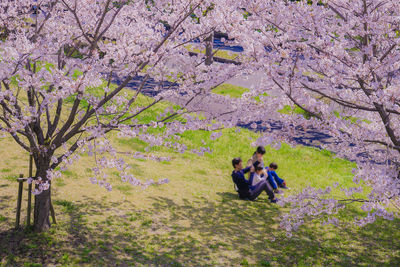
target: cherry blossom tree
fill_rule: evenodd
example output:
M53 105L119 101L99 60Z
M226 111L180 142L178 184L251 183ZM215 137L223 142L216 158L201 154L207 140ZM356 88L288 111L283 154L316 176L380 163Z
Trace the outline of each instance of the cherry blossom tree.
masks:
M308 218L325 218L327 223L338 223L336 213L350 203L357 202L363 203L361 208L368 213L367 217L354 219L356 224L361 225L374 222L377 217L392 219L400 207L400 66L400 33L399 28L400 2L395 0L377 1L373 0L271 1L257 0L243 3L250 15L247 20L230 31L230 35L245 46L247 60L251 62L251 69L260 71L264 76L263 82L252 91L253 96L267 92L270 96L263 96L261 100L265 106L275 105L277 111L285 105L297 106L304 110L308 116L291 116L280 114L276 115L287 131L281 131L274 136L268 134L259 139L260 144L270 144L274 139L294 143L292 139L295 126L329 133L332 137L330 144L322 145L327 149L335 152L336 156L351 159L357 163L357 167L354 171L354 188L341 188L340 184L333 185L344 191L347 197L343 198L334 197L331 192L333 188L319 189L307 188L281 202L291 204L292 208L291 212L285 215L281 225L289 231L296 229ZM366 197L361 198L356 195L363 192Z
M51 203L51 181L60 175L57 167L65 168L79 159L82 152L95 156L94 176L90 181L111 190L102 168L107 167L119 169L122 180L135 185L149 186L154 181L142 182L130 174L128 166L111 145L108 139L110 132L116 132L123 137L136 137L147 142L149 146L164 145L183 153L187 148L176 140L183 131L201 129L211 131L226 126L236 125L236 116L231 114L240 109L239 102L219 95L214 100L224 106L238 107L233 110L222 109L214 113L200 104L193 104L196 98L210 95L213 88L243 70L245 66L219 65L206 66L204 55L190 56L187 46L195 39L204 40L215 31L227 31L226 26L243 20L243 12L234 1L185 0L180 1L168 0L155 1L147 0L104 0L100 1L82 0L40 0L34 3L36 12L32 11L32 0L10 0L0 2L0 27L1 31L0 52L0 129L3 135L9 135L25 150L33 156L36 169L35 175L29 179L35 186L34 230L43 231L50 227L49 210ZM142 123L136 118L164 100L180 97L180 108L168 108L149 123ZM145 106L136 104L139 95L150 78L154 81L156 94L152 102ZM131 80L141 77L133 94L127 94L124 89ZM190 112L203 112L206 117L193 116ZM117 76L122 82L116 86L112 83ZM159 128L158 133L150 132L150 128ZM200 42L199 46L204 49L204 43ZM200 148L203 153L208 148ZM165 183L165 178L157 183ZM215 123L217 117L222 119Z
M11 137L34 158L37 173L29 179L35 186L34 228L37 232L50 228L51 181L60 175L57 167L64 168L77 161L82 153L94 156L96 163L91 181L111 191L102 167L118 168L122 180L135 185L148 186L155 181L142 182L130 174L128 166L111 145L109 137L113 131L124 137L137 137L152 146L164 145L182 152L188 149L177 140L184 131L201 129L209 131L259 120L265 123L272 119L281 121L284 130L265 134L256 143L279 147L280 140L291 143L297 126L329 133L333 141L323 147L356 162L353 188L341 188L340 184L332 185L344 191L346 198L332 196L332 188L320 189L308 188L280 202L292 205L291 213L284 215L282 225L289 233L299 227L306 219L318 217L329 223L338 223L336 213L351 203L360 201L368 216L354 221L361 225L375 221L375 217L394 218L393 209L399 209L400 97L399 82L399 2L394 0L380 1L355 0L317 1L254 1L162 0L113 1L40 0L36 2L36 12L32 12L32 0L9 0L0 2L0 130ZM235 75L260 71L266 79L239 99L215 95L211 90ZM215 31L227 33L232 43L243 45L244 51L237 59L241 64L210 64L210 41ZM167 109L150 122L142 123L137 117L163 101L175 99L181 107ZM148 80L155 83L153 101L145 106L136 103ZM288 104L300 107L308 116L284 115L276 111ZM207 50L207 57L188 51L189 46ZM124 88L140 77L133 94L128 94ZM209 150L203 147L193 152L201 154ZM359 192L367 192L365 199L357 197ZM206 116L194 116L191 112L200 112ZM113 83L117 76L121 81L118 86ZM214 133L211 138L217 138L220 134ZM203 42L192 43L196 38Z

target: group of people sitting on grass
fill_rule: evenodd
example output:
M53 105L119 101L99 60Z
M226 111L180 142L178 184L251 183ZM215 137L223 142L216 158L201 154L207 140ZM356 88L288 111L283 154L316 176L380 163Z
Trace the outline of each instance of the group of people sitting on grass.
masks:
M266 152L265 148L262 146L258 146L251 159L248 160L246 168L243 168L242 160L240 157L232 159L232 164L234 168L232 174L232 178L235 185L235 188L241 199L255 200L264 190L272 203L276 203L279 200L275 197L275 193L280 193L278 188L287 189L286 182L277 175L276 171L278 167L276 163L271 163L268 167L264 167L263 157ZM249 178L245 179L245 174L250 172Z

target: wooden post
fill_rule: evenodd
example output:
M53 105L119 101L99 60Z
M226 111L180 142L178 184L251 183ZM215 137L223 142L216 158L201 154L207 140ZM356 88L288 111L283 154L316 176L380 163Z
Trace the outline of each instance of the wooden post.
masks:
M23 179L23 174L20 174L20 178L18 179L17 179L19 183L18 195L17 204L17 209L16 218L15 227L16 229L19 228L20 217L21 207L22 198L23 186L23 182L22 177Z
M27 215L27 226L30 226L31 210L32 191L32 183L31 183L29 184L28 185L28 198ZM30 155L29 170L29 177L32 178L33 172L33 157L34 156Z

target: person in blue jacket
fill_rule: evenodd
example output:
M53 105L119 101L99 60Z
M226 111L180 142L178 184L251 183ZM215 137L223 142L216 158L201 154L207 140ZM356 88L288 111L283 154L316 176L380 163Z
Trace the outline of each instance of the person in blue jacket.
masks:
M278 167L278 165L277 164L273 162L266 169L268 175L267 179L269 183L272 187L275 193L278 193L278 185L280 188L287 189L289 188L286 186L286 182L277 175L276 171Z
M234 169L231 176L233 181L236 185L238 189L239 198L244 199L255 200L264 190L272 203L276 203L277 200L271 187L266 180L261 181L252 187L252 182L254 175L254 166L247 167L243 170L242 159L240 158L233 158L232 163ZM248 180L245 179L245 173L251 171L250 179Z

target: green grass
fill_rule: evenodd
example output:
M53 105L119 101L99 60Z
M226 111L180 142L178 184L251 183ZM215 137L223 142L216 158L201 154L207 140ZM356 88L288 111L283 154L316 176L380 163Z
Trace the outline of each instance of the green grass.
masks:
M367 124L371 124L372 122L370 120L364 119L359 118L351 116L345 116L339 115L341 114L337 111L334 111L334 115L338 118L340 118L344 120L350 121L353 124L360 124L358 123L363 122Z
M64 170L66 171L61 171L61 172L64 177L77 179L78 177L76 173L72 171L68 170Z
M229 96L235 98L240 98L243 94L244 93L249 91L249 89L247 88L229 84L222 84L213 90L213 92L219 94ZM281 113L289 115L296 114L302 115L306 118L309 118L310 116L309 114L299 107L297 106L292 107L288 105L286 105L280 110L277 111ZM257 96L255 99L259 101L261 97ZM264 96L269 96L265 92Z
M15 184L17 184L17 180L19 176L15 174L16 175L11 175L3 176L3 180L4 179L10 182L15 182Z
M255 202L240 201L234 193L230 175L232 168L229 161L235 155L247 159L255 149L247 145L259 135L243 128L239 133L234 129L225 129L221 138L215 141L208 140L209 133L193 131L182 134L182 141L191 147L197 147L204 140L215 152L201 157L191 153L176 154L165 148L158 149L157 153L174 157L170 165L151 161L129 160L132 168L140 179L168 177L171 184L150 187L144 190L119 181L114 173L113 181L114 189L110 194L90 183L83 173L87 172L87 164L78 165L72 170L78 178L66 177L63 181L66 185L53 188L53 200L58 222L48 233L38 234L18 232L0 233L5 242L0 245L0 256L12 266L21 266L23 262L72 265L131 265L138 266L157 265L180 266L229 265L240 266L278 266L375 265L386 263L393 266L400 262L399 245L392 240L399 240L399 220L389 221L380 220L376 223L360 229L356 228L322 226L316 222L305 225L291 239L287 239L283 230L279 229L279 216L286 210L269 203L264 195ZM268 147L265 162L276 161L279 165L278 172L295 191L306 186L324 187L338 180L346 186L351 186L351 170L354 164L344 160L333 158L330 152L300 146L293 148L284 144L279 151ZM0 224L2 231L12 228L12 212L15 202L1 202L7 212ZM345 221L362 212L355 206L338 215ZM120 148L135 149L137 141L131 139L121 143L116 142ZM26 244L22 250L15 250L11 241L22 238ZM2 197L12 193L7 188L0 188ZM40 250L42 254L33 253Z
M310 119L310 114L307 112L303 110L303 109L296 105L294 107L287 105L286 105L281 109L277 111L283 114L290 115L296 114L300 115L304 115L302 116L308 119L309 117Z
M63 179L64 178L60 178L55 180L55 185L58 187L65 186L66 184Z
M240 98L242 95L244 93L249 91L249 89L242 87L229 84L222 84L213 90L213 92L218 94L225 95L236 98Z
M132 186L128 185L118 185L114 188L118 190L123 194L128 195L130 195L132 190L133 190Z
M399 218L392 221L379 220L374 224L363 228L323 226L316 221L307 223L290 239L285 238L285 231L279 228L279 217L288 210L269 203L265 195L253 202L239 200L234 190L230 174L232 170L231 159L240 155L245 162L255 150L249 145L258 138L258 134L245 129L223 129L220 139L210 140L210 133L203 131L189 131L181 134L181 141L190 149L202 146L210 147L214 152L201 157L190 152L179 154L165 147L156 147L147 152L145 143L135 138L119 138L111 134L111 141L119 151L149 153L173 158L171 162L158 162L125 157L126 161L131 167L131 173L141 180L151 179L170 178L170 184L149 187L145 190L120 181L116 170L110 170L108 174L114 190L110 192L89 182L93 160L85 155L69 170L63 172L63 177L54 182L52 197L58 224L52 226L49 232L37 234L22 230L13 231L13 222L15 215L17 184L15 180L19 172L26 173L28 166L26 153L16 146L10 138L1 139L0 153L7 156L7 160L0 160L0 169L10 169L10 172L4 172L0 181L0 263L7 266L42 265L81 266L158 266L338 266L374 266L378 265L395 266L400 264L400 245ZM337 158L330 152L302 146L293 147L283 144L279 151L267 146L264 161L268 163L273 161L279 164L278 174L285 178L293 193L307 186L323 188L337 181L346 187L351 186L353 163ZM352 217L365 214L355 204L337 216L349 224ZM155 117L169 103L164 103L139 120L145 121ZM21 222L25 220L27 195L23 195ZM139 105L144 105L152 99L141 96Z
M55 200L54 203L56 205L58 205L62 207L63 211L67 213L73 211L75 208L75 204L74 206L73 202L65 200Z

